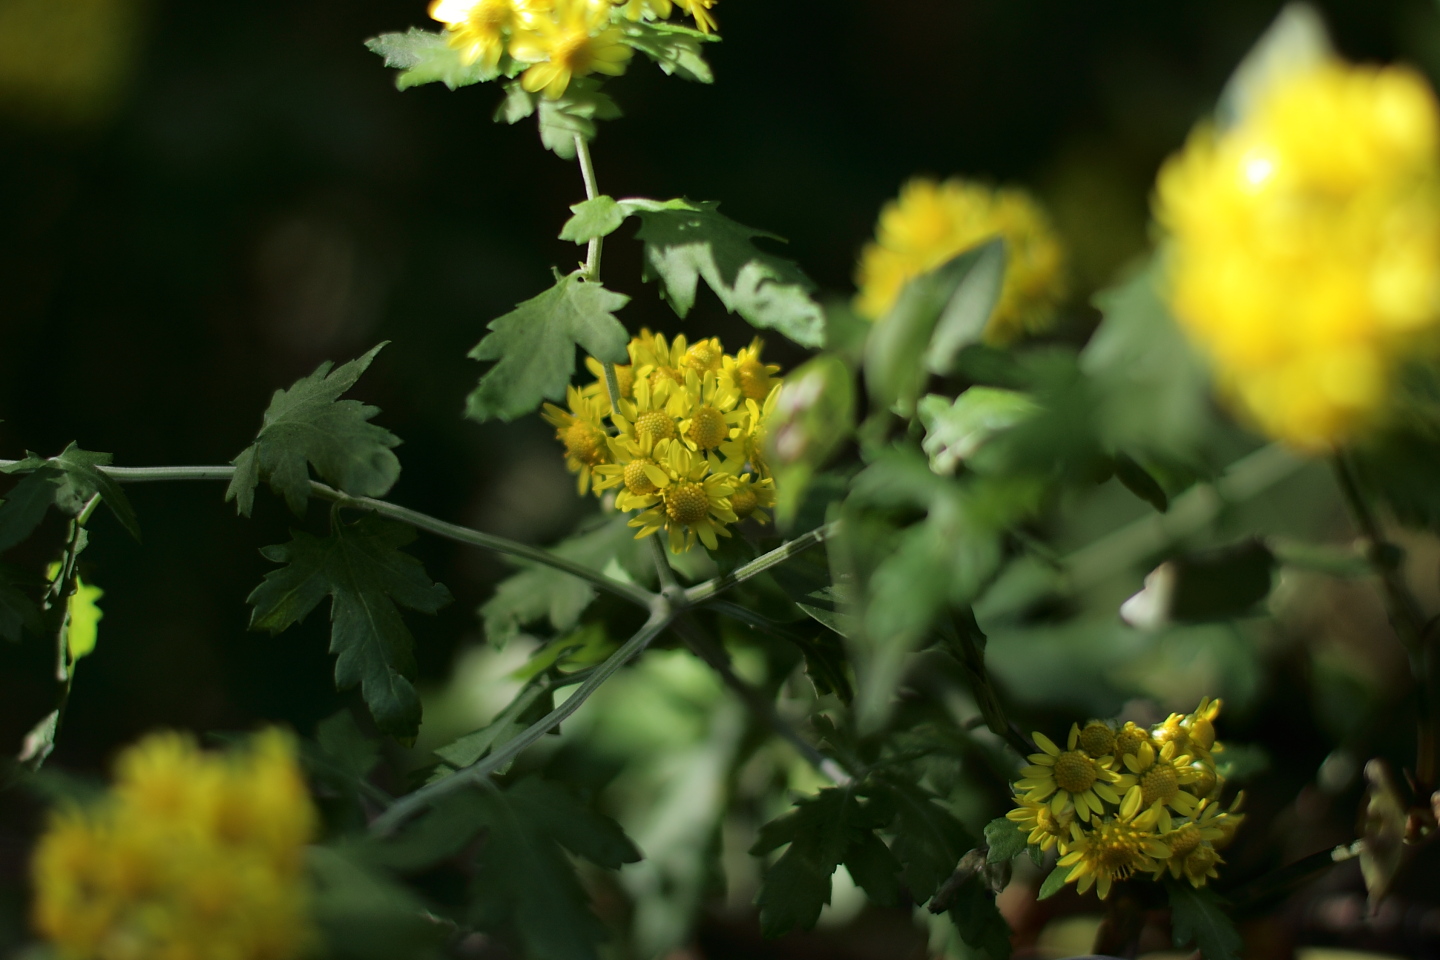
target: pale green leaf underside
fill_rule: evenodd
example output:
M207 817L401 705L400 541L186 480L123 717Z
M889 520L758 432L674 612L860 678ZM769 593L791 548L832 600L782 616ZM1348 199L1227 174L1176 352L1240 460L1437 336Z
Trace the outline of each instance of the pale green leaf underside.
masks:
M385 65L400 70L395 85L401 90L426 83L441 82L452 89L494 79L500 75L499 69L488 68L481 62L465 63L460 50L449 45L443 33L421 30L413 27L404 33L387 33L366 41L366 47L385 59Z

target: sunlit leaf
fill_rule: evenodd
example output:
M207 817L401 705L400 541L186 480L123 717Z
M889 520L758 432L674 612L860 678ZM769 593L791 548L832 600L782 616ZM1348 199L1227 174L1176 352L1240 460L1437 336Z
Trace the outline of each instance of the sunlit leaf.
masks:
M719 37L677 24L660 21L632 21L624 24L625 43L648 56L668 75L676 75L684 79L708 84L713 82L713 73L701 50L702 43L719 41Z
M384 58L385 65L399 70L395 84L401 91L413 86L439 81L451 89L494 79L501 75L499 68L488 68L481 59L466 64L459 47L450 46L444 33L421 30L413 27L404 33L387 33L366 41L367 48Z

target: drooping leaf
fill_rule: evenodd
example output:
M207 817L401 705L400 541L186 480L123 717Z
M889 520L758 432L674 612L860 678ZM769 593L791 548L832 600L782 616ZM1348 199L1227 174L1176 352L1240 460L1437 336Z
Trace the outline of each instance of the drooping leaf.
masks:
M939 803L937 798L922 787L888 776L869 788L872 795L883 797L894 813L894 818L887 829L894 835L890 848L903 866L906 885L917 904L926 902L955 870L961 858L974 844L964 827L953 814Z
M328 361L287 389L275 391L255 441L233 460L236 472L225 494L226 502L234 498L239 513L248 517L253 509L254 491L260 480L265 480L297 516L302 515L309 496L310 477L307 462L321 478L352 496L383 497L399 477L400 464L392 449L402 442L388 430L369 422L380 410L355 400L340 400L366 370L387 340L360 357L333 369Z
M1164 489L1156 478L1140 464L1123 452L1117 454L1114 459L1115 473L1117 479L1134 494L1151 505L1158 511L1163 513L1168 511L1169 499Z
M385 65L400 70L396 78L396 87L402 91L411 87L437 81L452 89L494 79L501 75L499 68L488 68L481 59L466 64L459 47L450 46L443 32L427 31L412 27L405 33L386 33L365 42L367 48L384 58Z
M1020 855L1027 847L1026 834L1016 823L1004 817L993 819L986 827L984 833L988 848L987 863L999 863L1008 861Z
M605 929L589 909L587 896L564 849L605 869L618 869L621 864L637 861L640 855L614 822L577 802L555 784L533 778L524 780L503 792L488 789L478 793L479 823L488 830L469 891L470 922L484 931L513 928L524 945L524 954L542 960L595 960L597 943L605 938Z
M626 44L650 57L668 75L677 75L684 79L708 84L713 82L713 72L704 58L701 48L702 43L718 41L720 37L676 24L659 21L651 22L639 21L624 23Z
M133 508L118 484L98 468L111 464L112 454L82 450L73 441L59 455L46 459L27 451L26 457L5 467L4 473L23 473L34 472L44 475L53 485L53 501L60 510L73 516L78 515L91 498L98 495L120 523L136 540L140 539L138 520ZM43 514L36 501L40 498L45 480L36 480L34 486L21 494L22 502L11 522L10 535L29 535ZM11 497L19 493L19 484Z
M574 373L576 345L601 361L625 362L628 333L614 315L629 299L586 280L577 272L559 278L551 289L518 305L516 309L488 324L490 332L469 354L472 359L499 361L483 375L467 402L467 416L482 421L498 417L506 422L531 412L545 399L560 400Z
M562 159L573 160L577 156L574 138L578 136L587 142L594 139L598 131L596 121L618 118L622 113L615 101L602 91L600 82L590 77L572 79L566 91L560 98L553 100L540 94L525 91L518 81L506 85L506 97L497 110L494 120L511 124L536 114L542 144Z
M726 308L759 329L774 329L803 346L817 348L824 342L824 313L810 295L814 286L793 262L761 250L754 242L758 238L779 239L774 235L739 224L718 212L718 203L681 200L659 201L637 199L620 201L629 214L638 215L643 223L636 237L645 243L645 280L658 279L664 296L680 318L686 316L694 305L699 281L704 280Z
M619 203L609 196L602 195L571 206L572 216L562 228L560 239L582 244L614 232L626 220L626 213Z
M325 596L331 598L331 652L337 654L336 683L340 690L358 685L380 729L403 738L414 737L420 718L420 701L408 678L414 675L413 640L396 605L433 614L452 599L445 586L431 582L419 561L399 549L415 539L414 529L370 514L351 524L336 524L330 537L320 538L301 531L294 531L291 542L262 549L264 557L285 567L269 572L247 599L254 607L249 627L276 633L305 618Z
M827 788L812 797L800 798L790 812L762 826L750 852L758 857L787 844L787 849L765 872L757 900L763 934L767 937L781 936L795 928L811 929L830 896L833 871L843 862L854 878L879 902L899 892L895 877L900 865L873 833L883 820L878 809L863 802L852 789Z
M23 477L13 488L0 506L0 553L26 540L43 519L46 512L56 498L57 488L63 482L63 474L58 470L44 465Z
M523 563L524 569L501 582L494 596L481 607L487 639L496 646L503 646L516 636L524 626L546 619L557 633L571 630L596 596L596 589L588 582L546 565ZM552 550L556 555L601 572L613 561L618 562L621 570L634 575L643 575L645 557L624 517L614 517L596 527L560 543Z
M1171 909L1174 945L1178 948L1196 947L1205 960L1238 960L1243 943L1235 924L1224 912L1224 901L1208 888L1197 889L1184 882L1167 883Z
M931 469L942 475L953 475L959 466L969 460L991 436L1023 422L1038 412L1039 408L1031 398L1021 392L982 386L972 386L952 402L944 396L928 395L919 402L916 411L927 432L921 446L929 457Z

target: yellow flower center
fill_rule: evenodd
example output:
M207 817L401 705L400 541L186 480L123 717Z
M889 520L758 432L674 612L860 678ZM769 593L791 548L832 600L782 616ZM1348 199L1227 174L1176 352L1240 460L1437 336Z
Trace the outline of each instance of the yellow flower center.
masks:
M694 525L706 519L709 511L709 501L703 485L693 482L681 482L666 489L664 499L666 514L673 523L684 525Z
M701 450L714 449L728 437L729 428L722 413L713 407L704 406L695 411L687 435Z
M604 462L606 458L605 433L595 425L587 421L577 419L564 430L562 438L568 455L583 464L594 465Z
M732 510L741 520L751 516L758 507L758 497L752 490L743 489L734 493L730 499Z
M1142 805L1147 807L1156 802L1168 803L1175 798L1179 790L1178 778L1174 767L1168 762L1160 761L1143 775L1140 783L1142 791Z
M1174 857L1185 857L1197 848L1202 838L1199 828L1192 823L1188 823L1176 829L1166 839Z
M1126 822L1113 820L1101 824L1090 837L1087 847L1087 858L1103 872L1115 879L1122 880L1130 876L1144 855L1144 845L1149 834Z
M772 378L762 363L754 359L749 359L739 364L738 369L738 380L741 391L747 398L759 401L763 400L768 396L772 383Z
M588 30L571 30L558 39L550 49L550 61L567 69L576 75L582 75L589 72L594 59Z
M697 343L688 350L684 358L685 365L700 374L721 369L722 353L715 346L712 341L706 340Z
M624 482L628 491L633 494L640 495L647 495L655 492L657 488L644 469L648 465L655 465L654 460L644 459L637 459L625 465L623 473Z
M1094 721L1085 726L1081 732L1079 740L1081 746L1090 756L1097 757L1113 755L1116 744L1116 734L1106 723Z
M1090 788L1098 778L1094 761L1081 751L1067 751L1058 757L1054 765L1054 777L1059 788L1072 793L1082 793Z
M1130 725L1115 735L1115 746L1116 754L1120 756L1136 753L1140 747L1148 738L1144 731Z
M642 439L648 437L655 442L674 438L676 434L675 420L663 411L654 410L641 414L635 421L636 436Z

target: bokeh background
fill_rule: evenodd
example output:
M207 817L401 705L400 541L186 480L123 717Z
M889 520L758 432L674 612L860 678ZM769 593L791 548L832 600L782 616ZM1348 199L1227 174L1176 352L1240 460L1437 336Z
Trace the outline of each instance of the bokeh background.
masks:
M581 191L577 169L542 150L533 126L492 124L498 89L422 87L401 94L364 39L428 22L419 0L253 0L230 4L121 0L0 0L0 457L55 453L73 439L126 465L226 463L252 438L269 395L327 359L348 360L383 338L392 341L356 391L405 442L395 500L438 516L537 544L563 535L585 510L541 421L480 425L459 416L480 367L465 357L490 320L547 285L551 266L570 269L584 251L555 237ZM1147 198L1156 167L1209 108L1230 71L1279 9L1278 2L1075 3L1064 0L724 0L713 88L683 83L640 61L610 88L627 115L605 126L593 148L602 189L612 195L719 199L732 217L789 238L788 250L831 296L849 297L853 265L881 204L914 173L972 176L1030 187L1046 202L1072 250L1068 328L1079 339L1093 322L1087 297L1148 246ZM303 732L351 700L333 690L323 614L277 638L247 632L245 597L268 567L256 549L284 539L294 521L265 493L251 522L236 517L217 483L131 486L145 538L136 545L105 515L96 520L83 569L105 592L99 651L82 663L55 766L97 773L117 746L158 725L228 731L276 720ZM1260 809L1289 818L1278 845L1296 856L1347 838L1359 790L1354 768L1379 743L1408 736L1383 706L1406 681L1377 605L1365 586L1305 590L1286 593L1299 612L1284 630L1206 668L1240 695L1226 736L1260 743L1271 769ZM413 549L457 600L436 619L412 618L423 679L439 685L481 640L474 610L508 568L483 554L424 538ZM1319 4L1347 56L1440 68L1440 7L1424 0L1336 0ZM761 948L743 917L723 916L707 927L705 956L915 956L915 937L826 933ZM49 647L34 639L0 647L0 748L10 753L53 702ZM720 333L732 350L750 337L711 300L682 326L639 280L638 247L618 239L606 247L606 284L636 298L625 314L632 327ZM1316 895L1291 911L1284 936L1422 952L1440 938L1433 891L1385 928L1330 930ZM36 819L32 801L12 791L0 796L0 952L23 938L23 870ZM1319 536L1349 535L1325 484L1302 472L1285 497L1293 530ZM1145 683L1159 691L1193 678L1194 663L1175 657L1150 660ZM36 569L52 556L62 526L55 518L9 561ZM1341 747L1344 763L1329 788L1317 772ZM1045 720L1043 690L1021 709L1027 721ZM1352 909L1354 878L1339 878L1333 896ZM800 355L773 341L766 356L791 365Z

